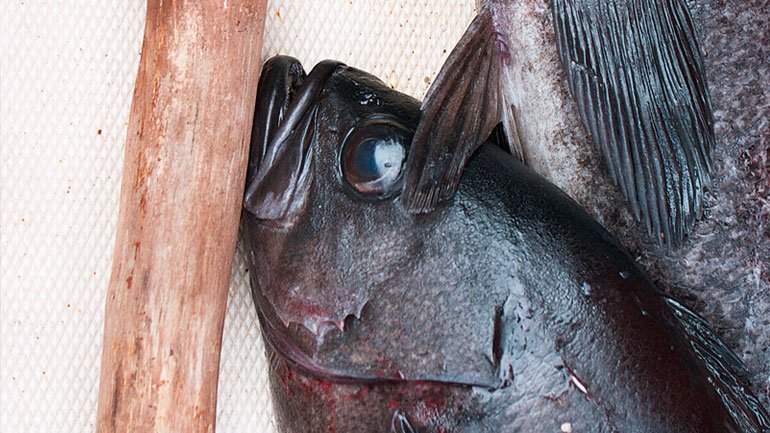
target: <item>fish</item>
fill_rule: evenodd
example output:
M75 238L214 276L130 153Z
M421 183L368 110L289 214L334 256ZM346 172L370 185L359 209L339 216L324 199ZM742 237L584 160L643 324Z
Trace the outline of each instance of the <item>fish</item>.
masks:
M567 193L516 158L505 139L492 134L468 156L451 196L429 212L414 212L404 198L411 178L409 159L422 142L414 138L426 118L418 101L394 90L370 74L335 61L320 62L307 75L297 59L277 55L266 62L259 83L241 227L252 291L270 365L269 378L278 428L282 432L383 432L402 433L551 431L572 432L769 432L770 417L752 390L744 364L702 317L675 297L662 293L621 244Z
M770 197L770 93L765 91L770 75L770 14L766 1L680 0L547 0L493 0L480 2L478 14L444 64L421 106L429 119L416 140L436 139L436 145L420 146L424 154L412 153L411 165L420 166L426 157L433 169L411 171L424 177L406 195L414 211L430 210L433 204L452 197L453 172L498 122L503 122L503 136L517 157L566 192L619 240L662 291L685 299L719 328L720 333L749 366L749 373L764 405L770 404ZM672 124L684 125L688 119L701 119L653 143L633 137L625 141L626 159L618 145L619 131L664 130ZM646 154L659 168L680 167L637 182L629 178ZM647 207L634 201L632 192L642 187L654 194L649 183L659 180L668 186ZM677 159L689 154L698 156L691 164ZM651 117L628 114L639 110L640 104ZM678 110L655 118L673 107ZM674 196L690 198L671 201Z
M628 204L635 219L641 221L650 239L671 248L679 246L702 212L704 191L710 183L711 153L715 141L713 113L698 40L689 10L684 0L551 0L549 5L544 0L484 0L474 21L448 58L423 103L427 125L417 132L417 139L428 142L421 153L412 153L410 164L421 166L432 160L429 170L413 170L424 177L410 182L414 186L405 192L405 200L414 212L429 212L438 202L451 198L460 170L477 145L501 122L513 153L587 205L597 197L613 197L605 191L590 191L578 187L597 182L594 169L590 180L579 178L593 171L580 168L582 164L602 164ZM598 205L606 210L616 203L606 201Z

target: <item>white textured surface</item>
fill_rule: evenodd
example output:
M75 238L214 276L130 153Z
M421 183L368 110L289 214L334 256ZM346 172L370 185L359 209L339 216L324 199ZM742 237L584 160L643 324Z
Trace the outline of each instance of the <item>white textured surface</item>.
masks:
M90 432L94 426L104 301L114 239L124 138L144 25L144 0L1 0L0 13L0 433ZM296 55L309 70L319 59L334 58L373 73L396 88L421 98L445 57L473 15L473 0L378 1L270 0L263 57L278 53ZM218 432L272 432L263 350L241 257L236 260L225 326L219 391Z

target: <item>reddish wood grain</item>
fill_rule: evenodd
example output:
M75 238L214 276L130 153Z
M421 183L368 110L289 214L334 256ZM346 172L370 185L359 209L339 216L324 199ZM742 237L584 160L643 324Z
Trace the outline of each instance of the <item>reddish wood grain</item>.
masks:
M214 430L219 360L227 292L238 227L260 59L266 0L148 0L144 41L128 127L116 244L106 304L104 338L97 422L97 433L126 432L210 432Z

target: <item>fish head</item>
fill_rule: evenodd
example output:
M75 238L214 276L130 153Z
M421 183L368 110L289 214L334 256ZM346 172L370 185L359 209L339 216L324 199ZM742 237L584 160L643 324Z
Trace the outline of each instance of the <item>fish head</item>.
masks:
M427 228L409 223L412 219L399 203L409 145L420 114L418 101L394 90L372 75L337 62L322 61L306 76L296 59L279 55L268 61L264 68L258 91L254 132L245 200L244 229L249 247L253 289L283 326L298 325L314 336L324 335L330 328L343 329L346 318L360 316L369 293L397 277L409 259L409 252L420 239L419 231Z
M507 176L508 169L495 169L494 163L512 160L509 154L489 149L483 163L472 166L456 199L426 214L413 214L402 200L412 137L422 114L417 100L394 90L370 74L335 62L321 62L306 76L297 60L278 56L267 62L260 79L242 225L253 296L267 345L312 375L333 380L423 380L494 387L500 384L502 372L494 347L496 316L507 299L512 280L510 257L510 243L498 235L507 221L503 203L496 198L511 182L490 180L489 172Z

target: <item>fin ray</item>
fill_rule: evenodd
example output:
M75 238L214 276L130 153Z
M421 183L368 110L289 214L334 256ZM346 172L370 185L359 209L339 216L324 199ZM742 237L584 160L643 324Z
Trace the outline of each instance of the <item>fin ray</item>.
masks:
M749 392L748 373L744 365L735 353L730 350L714 332L703 318L673 298L664 295L664 300L674 314L673 314L695 354L703 363L710 378L709 382L714 388L736 424L743 433L765 433L770 432L770 417L756 397Z
M552 8L559 54L582 119L604 157L610 173L630 203L633 212L657 242L671 248L680 245L702 211L704 191L710 180L711 162L710 152L714 142L713 117L700 53L691 17L683 0L554 0Z
M520 143L517 134L511 106L501 84L506 75L502 66L508 54L507 49L495 31L492 15L488 7L484 7L475 18L455 48L450 54L429 90L422 104L422 116L413 139L406 165L405 188L401 198L406 208L415 213L424 213L432 210L441 202L451 198L456 189L464 167L473 153L490 135L496 126L502 122L514 155L521 156Z

